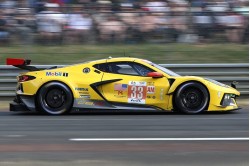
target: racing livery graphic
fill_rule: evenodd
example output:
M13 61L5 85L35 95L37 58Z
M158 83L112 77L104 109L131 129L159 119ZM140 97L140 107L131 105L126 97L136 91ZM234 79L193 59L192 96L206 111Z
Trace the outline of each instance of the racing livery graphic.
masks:
M144 59L121 57L123 58L111 58L92 61L70 66L60 67L54 67L47 69L40 69L30 65L30 60L7 58L6 63L28 71L20 74L17 78L17 82L16 96L14 100L10 105L10 111L40 111L48 114L55 115L65 114L71 111L82 111L99 109L107 110L154 111L178 111L183 113L192 114L201 113L205 111L227 111L239 109L235 98L241 94L236 89L235 85L229 86L208 78L197 77L193 76L181 76L159 65Z

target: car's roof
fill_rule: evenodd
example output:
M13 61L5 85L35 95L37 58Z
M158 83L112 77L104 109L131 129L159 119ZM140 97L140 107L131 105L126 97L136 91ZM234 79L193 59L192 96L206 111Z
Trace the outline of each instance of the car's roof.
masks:
M109 62L121 62L125 61L128 62L132 62L137 60L146 61L146 60L138 58L130 57L119 57L111 58L113 57L109 57L106 59L102 59L90 61L88 61L81 63L70 65L68 67L72 66L76 66L84 64L94 65L95 64L104 63L108 61Z
M109 62L113 62L126 61L130 61L128 62L132 61L130 62L137 60L142 60L142 59L131 57L114 57L116 58L108 57L110 58L97 60L85 62L86 63L103 63L107 61Z
M138 59L140 58L128 57L117 57L115 58L109 57L107 60L110 62L125 61L136 61L134 60Z

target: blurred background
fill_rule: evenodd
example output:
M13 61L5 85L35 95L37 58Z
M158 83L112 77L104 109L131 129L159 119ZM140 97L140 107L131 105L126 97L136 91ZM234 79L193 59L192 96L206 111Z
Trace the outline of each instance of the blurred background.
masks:
M192 63L237 62L248 62L249 22L249 0L129 0L16 0L0 0L0 54L1 64L4 64L5 57L19 57L30 58L34 62L39 64L56 63L73 63L78 62L111 56L131 56L150 59L156 62L167 63Z

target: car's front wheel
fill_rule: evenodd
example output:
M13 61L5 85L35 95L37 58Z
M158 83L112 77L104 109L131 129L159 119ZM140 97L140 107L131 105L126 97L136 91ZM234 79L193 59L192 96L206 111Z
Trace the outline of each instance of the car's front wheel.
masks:
M45 113L53 115L59 115L68 113L71 110L73 101L73 96L71 90L65 85L59 82L51 82L42 86L38 93L37 99L37 103L38 109L44 112Z
M185 83L178 88L174 96L174 105L175 109L184 113L191 114L195 114L203 112L207 107L209 103L209 94L206 88L201 83L195 82L189 82Z

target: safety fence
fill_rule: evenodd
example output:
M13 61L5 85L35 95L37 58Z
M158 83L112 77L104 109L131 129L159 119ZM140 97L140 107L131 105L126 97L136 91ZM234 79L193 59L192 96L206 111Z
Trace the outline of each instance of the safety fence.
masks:
M229 85L234 81L238 82L237 88L241 93L242 96L247 96L249 93L249 63L232 63L230 64L161 64L161 66L165 67L183 76L186 75L191 75L205 77L210 78ZM19 73L24 71L14 67L4 65L0 65L0 98L15 97L15 90L17 81L16 77ZM55 65L36 65L37 68L43 68L41 69L49 68ZM56 65L59 67L64 65Z

